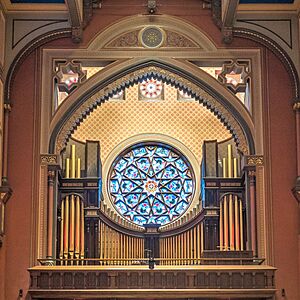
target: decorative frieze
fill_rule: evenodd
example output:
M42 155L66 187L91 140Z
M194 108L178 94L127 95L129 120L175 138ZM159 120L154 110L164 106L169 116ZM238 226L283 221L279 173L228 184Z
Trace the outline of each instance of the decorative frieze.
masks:
M40 157L40 164L43 165L59 165L59 156L55 154L41 154Z
M261 155L249 155L245 157L245 167L260 166L264 165L264 157Z

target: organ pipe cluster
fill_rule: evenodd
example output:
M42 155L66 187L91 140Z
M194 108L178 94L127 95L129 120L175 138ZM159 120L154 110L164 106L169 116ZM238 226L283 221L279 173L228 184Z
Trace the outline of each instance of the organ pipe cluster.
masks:
M60 242L60 252L59 257L63 264L67 264L75 262L78 264L80 260L84 259L84 204L80 196L75 194L71 194L66 196L61 203L61 216L60 231L61 235ZM71 158L67 158L66 161L65 178L69 178L73 179L76 178L80 178L80 158L76 159L75 150L75 145L71 145Z
M242 251L244 250L243 237L243 211L242 200L235 194L229 194L224 195L220 202L220 218L219 229L220 237L219 235L220 243L220 250L226 251L231 250ZM223 178L237 178L238 174L237 159L232 157L232 146L228 144L227 158L223 158Z
M204 240L204 232L203 223L201 222L189 230L179 234L172 236L160 239L160 265L187 265L194 264L198 263L201 257L201 253L203 252Z
M139 260L144 259L144 240L143 238L131 236L117 231L108 226L104 222L100 221L100 228L99 232L100 238L100 263L107 265L123 265L140 264Z

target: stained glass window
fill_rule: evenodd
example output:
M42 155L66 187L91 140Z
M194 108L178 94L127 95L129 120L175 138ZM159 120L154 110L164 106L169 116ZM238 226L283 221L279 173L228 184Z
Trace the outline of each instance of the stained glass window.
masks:
M139 225L150 224L159 224L163 225L175 220L183 214L191 203L193 197L195 186L193 171L187 159L178 151L165 144L139 144L124 151L114 162L110 173L109 182L109 190L112 201L115 207L120 214L129 220Z
M157 99L161 96L163 88L163 84L162 82L152 78L150 79L144 80L139 86L141 96L145 98L146 99Z

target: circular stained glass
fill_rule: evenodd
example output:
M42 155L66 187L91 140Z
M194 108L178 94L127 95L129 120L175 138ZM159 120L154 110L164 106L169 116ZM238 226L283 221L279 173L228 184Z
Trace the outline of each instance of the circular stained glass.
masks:
M154 99L160 96L162 92L163 87L162 82L152 78L151 79L145 80L140 84L140 92L143 97L151 99Z
M156 27L147 27L141 31L141 41L144 46L150 48L156 48L162 45L162 44L164 40L164 36L163 32L160 28Z
M193 197L195 186L194 175L191 166L185 157L179 152L165 144L154 144L149 144L137 145L126 150L114 161L109 178L109 193L116 209L122 216L139 225L150 224L157 224L164 225L175 220L183 214L191 203Z

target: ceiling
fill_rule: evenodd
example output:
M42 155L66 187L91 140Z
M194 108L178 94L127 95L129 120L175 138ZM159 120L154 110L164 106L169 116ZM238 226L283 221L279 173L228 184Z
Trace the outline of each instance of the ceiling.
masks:
M68 9L65 3L69 0L0 0L0 2L5 12L16 11L50 11L67 11ZM237 8L238 11L298 11L299 13L300 7L300 0L239 0L239 4ZM103 6L109 4L115 0L101 0ZM157 0L157 4L161 6L164 5L164 0ZM148 0L140 0L141 4L146 4Z

